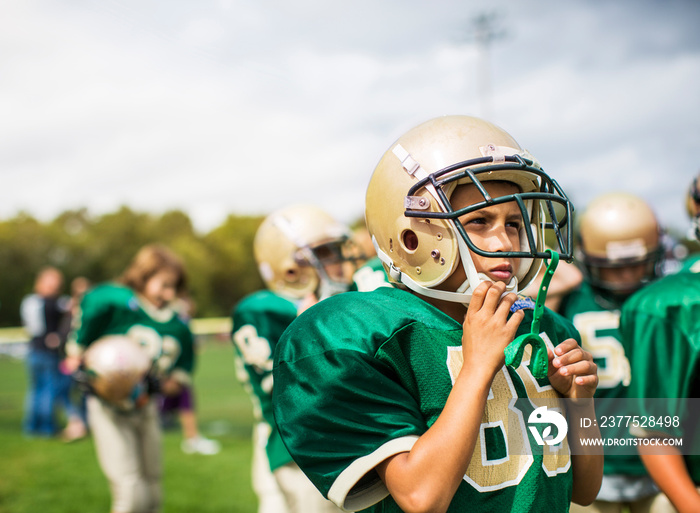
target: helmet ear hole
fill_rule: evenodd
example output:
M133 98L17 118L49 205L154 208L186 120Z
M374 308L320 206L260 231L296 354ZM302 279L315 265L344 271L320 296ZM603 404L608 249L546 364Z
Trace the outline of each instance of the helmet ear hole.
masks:
M299 274L297 270L298 269L290 268L285 271L285 280L290 283L298 282L299 278Z
M413 230L405 230L401 235L404 248L409 252L414 252L418 247L418 237Z

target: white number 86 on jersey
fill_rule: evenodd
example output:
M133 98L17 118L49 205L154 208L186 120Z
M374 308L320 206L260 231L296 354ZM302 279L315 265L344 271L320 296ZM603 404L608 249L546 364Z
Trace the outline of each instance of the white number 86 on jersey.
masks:
M505 365L495 376L488 396L476 445L464 479L479 491L492 491L519 484L535 461L526 423L524 413L516 407L519 396L517 388L525 389L529 399L546 399L554 401L560 397L550 385L540 386L527 367L530 359L531 348L527 346L522 363L517 369L517 376L511 376ZM552 477L568 471L571 463L571 458L568 442L565 438L561 444L538 447L538 454L542 454L542 468L546 475ZM453 384L463 364L462 347L448 348L447 365ZM544 334L540 334L551 348L551 343ZM537 408L528 401L533 410Z

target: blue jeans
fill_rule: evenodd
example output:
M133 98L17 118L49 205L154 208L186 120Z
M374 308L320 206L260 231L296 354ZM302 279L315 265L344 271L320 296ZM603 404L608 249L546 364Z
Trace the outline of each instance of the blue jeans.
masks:
M79 418L85 425L87 422L86 413L85 396L83 392L77 389L77 385L72 375L68 375L59 371L58 377L57 392L56 400L59 406L63 408L69 420Z
M29 386L26 399L24 424L23 429L26 434L34 436L54 436L58 430L55 415L55 408L60 385L59 358L58 354L52 352L36 350L30 350L27 356L27 362L29 381Z

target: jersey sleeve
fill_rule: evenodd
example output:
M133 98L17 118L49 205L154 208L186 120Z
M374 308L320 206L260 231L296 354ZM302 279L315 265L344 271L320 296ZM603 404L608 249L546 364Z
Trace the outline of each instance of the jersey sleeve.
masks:
M263 310L246 307L246 303L243 303L233 311L233 325L232 340L236 356L242 363L253 392L263 404L263 409L267 397L272 393L272 348L276 339L271 331L271 325ZM273 422L267 412L263 410L263 416L268 423Z
M310 325L311 316L303 316L289 328L281 340L274 370L275 386L273 394L274 413L283 439L294 459L310 479L323 494L338 505L350 510L363 509L387 496L388 492L374 469L378 463L397 453L409 451L417 439L427 428L415 400L398 382L391 369L367 351L359 350L362 346L335 340L332 348L322 342L318 351L305 351L300 345L316 345L324 336L323 329Z
M268 293L260 293L245 299L235 308L232 314L233 325L232 340L236 353L242 361L252 381L258 384L271 374L273 365L272 356L275 347L283 332L296 317L296 307L290 302ZM267 395L271 392L271 382L265 386Z
M75 323L73 338L76 344L84 349L104 334L106 329L109 324L114 308L113 303L107 300L101 288L96 288L85 295L82 299Z

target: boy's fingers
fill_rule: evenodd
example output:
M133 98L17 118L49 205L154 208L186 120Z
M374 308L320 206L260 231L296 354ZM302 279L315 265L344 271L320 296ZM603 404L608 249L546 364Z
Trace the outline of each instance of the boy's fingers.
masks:
M505 291L505 284L501 282L494 282L491 286L487 292L484 301L484 307L490 308L490 311L495 312L501 299L501 297Z
M517 295L513 293L508 293L500 299L498 306L498 310L504 309L509 310L517 300Z
M596 376L597 366L592 361L584 360L560 367L558 370L559 373L565 376L571 376L573 375L578 376L591 375Z
M506 325L509 329L512 329L514 334L517 329L524 318L525 315L523 310L518 310L513 313L511 317L507 320Z
M590 359L590 354L578 347L573 349L560 356L556 356L552 362L553 365L558 368L577 362L584 360Z
M597 383L597 375L584 375L580 376L576 376L575 381L576 385L581 386L595 386Z
M565 340L561 343L556 346L554 352L554 356L561 356L570 351L580 346L578 344L575 339L571 338Z
M484 303L487 292L491 289L492 283L487 281L484 281L478 285L474 292L470 301L469 307L469 311L477 311L481 309Z
M517 300L517 294L509 293L501 298L499 304L498 304L496 313L504 318L507 318L513 305ZM518 312L516 311L514 314Z

